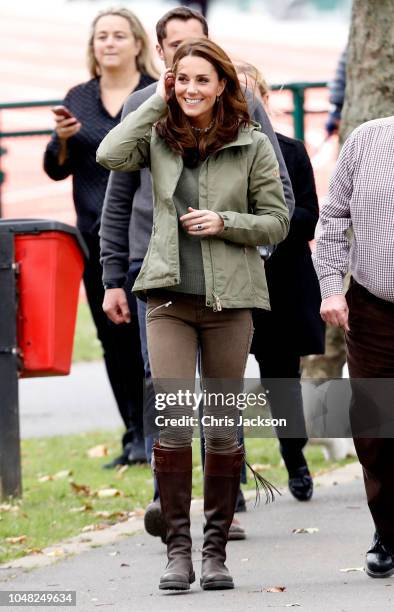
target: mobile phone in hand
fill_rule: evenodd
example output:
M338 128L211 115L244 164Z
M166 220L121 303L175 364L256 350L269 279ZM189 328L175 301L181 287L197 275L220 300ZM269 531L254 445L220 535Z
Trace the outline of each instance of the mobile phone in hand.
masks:
M64 106L62 105L58 105L60 106L56 106L51 109L54 114L58 117L65 119L75 118L73 114Z

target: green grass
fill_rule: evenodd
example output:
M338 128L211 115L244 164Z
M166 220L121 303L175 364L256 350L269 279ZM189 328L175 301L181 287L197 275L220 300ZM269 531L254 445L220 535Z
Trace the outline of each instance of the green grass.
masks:
M93 321L87 303L80 302L78 308L76 328L74 342L73 356L72 358L73 362L101 360L102 356L102 352L101 345L98 339Z
M17 512L3 511L0 503L0 563L28 554L30 549L40 549L81 533L83 527L97 523L115 523L117 517L106 519L95 516L97 511L120 512L143 509L152 498L152 475L148 466L132 466L122 474L112 471L103 470L101 466L119 452L119 432L102 432L22 441L23 497L21 501L11 501L12 505L18 508ZM247 439L248 459L251 464L265 464L262 475L277 485L285 485L287 478L285 470L279 465L280 459L276 440L268 440ZM116 488L121 492L121 496L103 499L74 493L70 484L70 479L79 485L86 485L93 491L105 488ZM346 461L335 464L327 464L319 447L310 447L306 453L312 472L343 465ZM202 497L202 474L198 444L195 440L194 452L193 497ZM87 450L99 444L107 444L109 456L101 458L88 458ZM53 475L67 469L73 473L66 478L44 482L38 481L42 476ZM19 544L7 543L4 538L26 536L26 540ZM77 513L70 510L87 505L92 507L86 511ZM244 489L254 489L254 483L249 473L249 481Z

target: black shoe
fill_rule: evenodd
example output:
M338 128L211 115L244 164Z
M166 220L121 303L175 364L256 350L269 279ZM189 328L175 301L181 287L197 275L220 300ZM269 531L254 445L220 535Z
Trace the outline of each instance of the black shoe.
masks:
M375 578L386 578L394 574L394 552L386 547L382 542L378 534L375 531L375 533L371 547L366 554L366 561L365 570L368 576Z
M132 442L127 445L128 449L127 464L132 465L138 463L147 463L146 453L144 439L136 437Z
M167 530L167 526L161 508L160 499L158 498L147 506L144 516L144 525L146 532L155 537L160 537L163 543L166 543Z
M292 494L297 500L302 501L309 501L313 494L313 481L311 475L307 466L303 466L291 471L293 472L289 473L289 479L288 483L289 489Z
M132 465L136 463L147 463L144 443L138 440L135 442L130 442L125 445L121 454L110 462L103 465L102 467L105 469L115 469L117 466Z
M247 511L245 499L241 488L239 488L236 505L235 512L238 513L245 512Z

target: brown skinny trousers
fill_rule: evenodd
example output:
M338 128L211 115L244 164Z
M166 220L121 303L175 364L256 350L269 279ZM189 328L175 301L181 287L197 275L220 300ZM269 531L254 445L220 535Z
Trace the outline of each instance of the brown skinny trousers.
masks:
M250 309L226 309L216 312L205 306L205 296L186 294L162 290L157 290L149 293L147 308L147 335L149 356L152 375L156 393L160 387L160 392L195 391L195 379L197 355L200 350L200 364L203 389L208 396L215 393L222 397L242 392L242 383L253 332L252 316ZM238 446L237 435L238 407L227 405L219 399L204 403L204 431L207 450L211 452L234 452ZM160 444L173 448L188 446L192 444L193 426L187 424L183 426L167 422L164 426L160 425ZM173 406L168 406L160 413L165 418L178 419L183 416L198 419L198 412L190 405L177 404Z

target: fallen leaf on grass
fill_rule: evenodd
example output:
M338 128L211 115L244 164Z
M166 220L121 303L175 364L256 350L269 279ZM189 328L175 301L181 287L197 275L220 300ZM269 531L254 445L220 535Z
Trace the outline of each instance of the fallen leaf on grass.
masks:
M0 512L9 512L16 513L20 512L21 508L20 507L16 505L6 504L0 504Z
M72 490L74 494L85 496L91 496L93 495L91 490L89 486L87 485L81 484L81 485L74 482L75 481L70 481L69 483Z
M364 572L364 568L362 567L354 567L352 568L346 568L340 569L340 572L348 573L351 572Z
M116 471L119 478L121 476L129 469L129 465L125 464L127 465L119 466L118 466Z
M273 593L281 593L287 590L285 586L274 586L272 587L268 587L263 589L264 592Z
M95 492L95 495L99 498L110 498L120 496L124 496L123 492L115 488L109 488L105 489L101 489Z
M42 554L43 552L43 550L39 548L28 548L24 551L27 555L32 554Z
M73 475L73 472L70 470L62 470L54 474L53 478L54 480L58 480L62 479L67 478Z
M85 505L69 509L69 512L72 513L82 513L90 511L94 508L93 507L91 504L85 504Z
M103 444L90 448L87 452L87 456L90 458L101 458L107 456L108 456L108 446L104 444Z
M10 537L5 538L5 541L10 544L18 544L23 543L27 540L27 536L25 535L20 535L22 536Z
M109 527L110 526L104 523L96 523L98 524L94 524L88 525L82 528L81 532L83 533L95 531L99 531L105 529Z
M56 548L58 549L54 549L48 552L45 552L46 556L53 557L60 557L65 555L65 550L61 548Z
M309 528L297 528L292 530L292 533L295 534L311 534L319 532L319 528L313 527Z
M53 479L55 478L51 475L44 475L38 478L38 482L42 483L55 480Z
M265 471L272 469L273 469L273 466L270 464L263 464L255 463L257 464L253 464L252 467L253 470L258 472Z
M114 519L115 518L120 521L124 521L128 520L129 516L128 517L128 512L124 511L99 511L94 513L94 516L98 518L110 519Z

